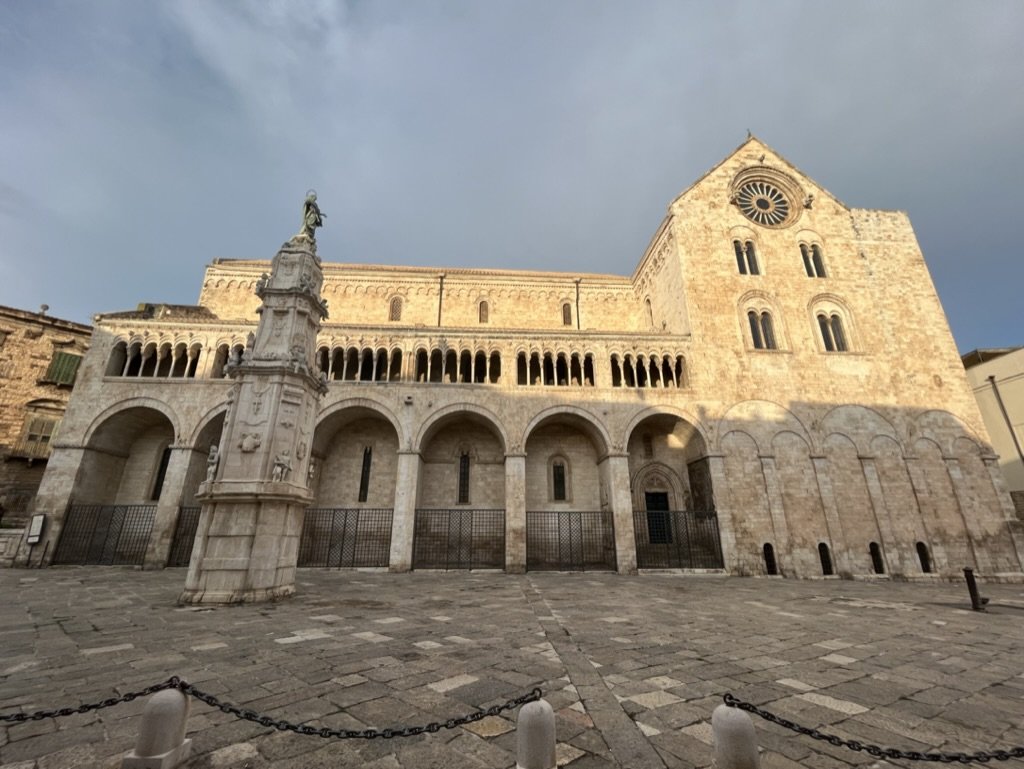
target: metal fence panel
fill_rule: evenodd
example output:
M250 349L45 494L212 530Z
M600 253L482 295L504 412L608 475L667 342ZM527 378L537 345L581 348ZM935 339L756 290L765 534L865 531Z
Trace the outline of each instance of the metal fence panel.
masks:
M167 564L168 567L185 567L189 566L190 561L201 510L199 506L180 507Z
M124 565L142 565L148 545L156 512L156 505L72 505L68 510L54 556L53 564Z
M635 510L634 515L634 525L638 568L671 568L716 569L724 568L717 518L715 511L645 511Z
M616 570L616 561L613 519L611 511L527 511L527 570L585 571L590 570Z
M364 508L352 509L330 508L308 508L305 513L299 547L298 567L388 567L390 558L393 510Z
M486 568L503 569L505 562L505 511L501 509L486 510L472 509L416 509L413 556L413 569L477 569Z

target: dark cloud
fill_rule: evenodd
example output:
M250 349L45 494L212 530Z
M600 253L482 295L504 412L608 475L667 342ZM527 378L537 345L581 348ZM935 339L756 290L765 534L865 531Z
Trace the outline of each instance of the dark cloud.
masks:
M76 319L149 301L194 302L204 265L217 256L266 257L297 227L302 194L314 186L329 217L320 241L327 259L356 262L630 272L673 197L734 148L749 128L851 206L903 209L909 211L961 349L1022 343L1017 295L1024 275L1012 223L1023 202L1019 183L1024 167L1016 135L1024 117L1021 60L1014 34L1024 27L1024 6L1015 1L970 6L949 2L769 3L416 2L220 2L192 0L157 5L110 0L95 4L23 3L0 6L0 229L3 233L0 303L31 307L46 301L54 314Z

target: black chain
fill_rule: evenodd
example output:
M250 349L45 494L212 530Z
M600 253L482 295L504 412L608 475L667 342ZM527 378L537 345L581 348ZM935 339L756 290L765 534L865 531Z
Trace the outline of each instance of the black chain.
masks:
M501 704L459 717L417 726L359 730L322 728L292 723L282 719L275 719L221 700L174 676L162 683L156 684L139 691L76 707L5 715L0 715L0 721L18 723L66 716L106 708L163 690L175 688L221 711L252 722L281 731L291 731L297 734L339 739L367 739L405 737L440 731L479 721L489 716L496 716L503 712L540 699L542 695L541 688L536 688L525 694Z
M77 707L70 707L53 710L44 710L31 713L19 713L0 715L0 721L16 723L69 716L75 714L97 710L132 701L137 698L149 695L166 689L181 688L183 682L177 677L171 677L167 681L153 685L139 691L126 693L118 697L109 698L95 703L84 704Z
M488 716L496 716L506 710L511 710L524 704L539 700L542 695L541 689L535 688L528 693L501 704L460 717L418 726L360 730L320 728L306 725L295 724L282 719L277 719L218 700L215 696L208 694L185 682L181 682L178 689L223 712L232 714L239 718L282 731L291 731L297 734L339 739L367 739L405 737L428 733L435 733L442 729L451 729L462 725L479 721Z
M967 764L974 763L984 763L1024 758L1024 747L1017 747L989 752L965 753L928 753L917 751L903 751L892 748L884 748L876 745L855 740L846 740L835 735L826 733L800 725L734 697L731 693L726 693L723 698L726 705L744 710L782 727L814 739L827 742L833 746L844 747L857 752L863 751L876 758Z

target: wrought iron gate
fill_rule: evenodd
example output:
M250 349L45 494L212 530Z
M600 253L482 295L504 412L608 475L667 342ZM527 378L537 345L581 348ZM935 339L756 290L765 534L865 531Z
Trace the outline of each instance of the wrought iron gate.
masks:
M613 519L611 511L527 511L527 570L585 571L590 570L616 570L616 561Z
M442 509L417 509L415 518L413 568L424 569L479 569L484 568L503 569L505 562L505 513L504 509L486 510Z
M156 511L156 505L73 505L68 510L53 559L53 564L124 565L142 565L148 545Z
M308 508L305 513L299 547L298 567L385 567L389 566L393 509L366 509Z
M167 564L168 567L185 567L189 566L190 561L201 510L199 506L180 507Z
M692 511L634 510L634 525L638 568L670 568L715 569L724 568L716 513L712 511Z

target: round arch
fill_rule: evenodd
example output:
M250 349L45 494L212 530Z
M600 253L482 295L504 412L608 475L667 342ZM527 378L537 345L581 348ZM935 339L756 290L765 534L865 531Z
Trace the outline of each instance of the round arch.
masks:
M200 419L188 439L189 444L194 447L202 434L212 422L222 417L226 417L229 402L225 400L207 411Z
M434 434L453 418L467 417L484 425L494 433L500 440L503 452L508 453L510 446L507 433L498 416L486 408L468 403L456 403L437 410L424 422L416 436L411 447L414 451L421 452L429 443Z
M336 429L352 419L373 415L384 418L394 429L398 439L398 446L404 445L404 431L399 421L392 411L380 403L368 398L349 398L332 404L324 409L319 416L315 425L312 452L318 454L322 454L329 435L333 435ZM328 430L330 426L335 426L335 430Z
M600 455L609 453L613 450L622 451L625 445L614 445L607 430L597 417L587 410L572 405L562 405L548 408L535 415L527 425L524 431L521 446L525 446L531 435L536 429L544 424L562 420L580 429L592 442Z
M760 452L768 454L768 449L777 433L785 431L793 432L803 438L813 452L817 451L818 447L803 422L790 410L775 401L752 399L739 402L730 407L720 419L717 433L722 436L734 430L745 432L753 438Z
M622 445L627 447L634 431L643 421L653 416L673 416L687 423L700 438L706 451L711 444L706 428L702 424L695 416L685 410L671 406L652 406L639 411L629 420L622 434Z
M152 417L147 418L144 412L148 410L156 412L166 418L172 428L176 443L180 435L180 419L177 413L164 402L149 397L138 397L122 401L106 409L97 416L88 427L83 438L83 445L90 446L97 438L101 437L105 427L109 427L111 419L123 420L129 423L141 419L142 423L152 422Z

